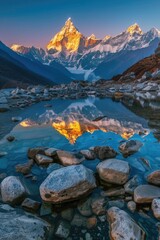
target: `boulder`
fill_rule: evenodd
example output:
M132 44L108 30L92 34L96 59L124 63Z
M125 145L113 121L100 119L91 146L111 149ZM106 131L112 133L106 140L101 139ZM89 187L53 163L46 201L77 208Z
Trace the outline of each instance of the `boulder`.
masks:
M24 213L18 213L13 209L9 209L4 206L6 205L0 205L0 218L1 222L0 227L0 239L7 240L14 240L12 239L21 240L33 240L31 239L40 240L47 240L49 236L50 226L50 224L45 221L30 214L31 215L27 215Z
M5 202L12 204L15 204L22 200L25 195L26 192L24 187L18 178L14 176L8 176L10 177L6 177L1 183L1 189L2 201Z
M134 201L137 203L151 203L154 198L159 198L160 196L160 188L155 186L149 185L141 185L137 187L134 191Z
M67 166L80 164L81 162L85 160L84 157L77 155L73 154L70 152L59 150L58 149L57 154L58 158L60 162L63 166Z
M113 158L117 155L117 152L112 148L108 146L104 146L100 147L101 146L97 146L95 147L94 148L94 152L99 159L102 160Z
M80 153L86 158L84 159L90 160L94 160L96 157L93 151L89 150L81 150Z
M48 165L53 162L53 159L50 157L40 154L36 154L35 159L36 163L39 165Z
M156 170L148 174L146 178L148 183L154 184L155 185L160 186L160 170Z
M110 224L110 235L112 240L127 240L131 239L140 240L144 240L145 238L145 233L137 223L124 211L116 207L111 207L107 212L108 219Z
M122 185L127 182L129 175L129 165L127 162L120 160L114 159L110 159L102 162L97 165L97 170L99 175L102 180L108 183L120 185Z
M156 219L157 218L159 221L160 219L160 199L153 199L151 207L154 215Z
M96 187L96 183L95 178L92 171L88 169L82 165L73 165L75 166L70 166L59 169L52 172L45 180L41 185L40 188L40 193L43 200L47 202L58 203L72 201L81 197L89 193Z
M119 146L119 149L122 154L126 157L131 155L137 152L143 144L139 141L135 140L130 140L128 141L127 141Z

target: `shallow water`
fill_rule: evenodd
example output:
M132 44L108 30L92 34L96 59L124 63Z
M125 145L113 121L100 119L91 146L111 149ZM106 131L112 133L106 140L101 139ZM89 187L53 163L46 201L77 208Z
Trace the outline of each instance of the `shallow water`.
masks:
M87 149L93 146L112 146L118 153L118 147L121 142L127 139L137 139L144 143L140 151L125 159L119 152L116 159L122 159L129 162L132 169L131 176L137 174L142 178L142 182L145 181L144 176L146 172L152 169L160 167L160 145L152 131L148 126L148 121L132 112L119 102L114 102L110 99L103 99L89 98L85 100L53 100L49 102L42 102L31 106L23 110L16 110L13 116L13 112L4 113L0 115L0 150L9 153L5 156L0 158L0 173L5 172L9 175L19 175L28 190L29 195L35 199L39 199L39 185L47 175L46 169L41 168L34 166L31 171L33 175L37 177L37 181L33 183L31 179L27 179L19 174L15 172L15 166L20 163L27 162L27 151L29 147L43 146L78 152L83 149ZM132 216L145 228L148 233L148 240L157 239L157 231L155 225L156 220L153 217L151 213L147 214L152 216L152 218L147 218L137 213ZM101 234L99 237L97 228L89 231L93 239L103 239L102 236L109 240L107 227L105 223L99 222L97 226L101 226ZM99 160L97 159L93 161L84 161L83 164L87 167L95 171ZM72 239L78 239L81 233L83 237L82 228L72 227ZM11 117L16 115L21 116L23 120L18 124L11 122ZM15 136L16 140L10 143L6 141L6 137L3 137L7 134ZM150 167L146 166L140 158L147 159ZM51 107L45 107L49 103ZM59 213L57 217L59 219L61 218ZM153 229L149 228L152 223ZM96 190L92 195L97 194Z

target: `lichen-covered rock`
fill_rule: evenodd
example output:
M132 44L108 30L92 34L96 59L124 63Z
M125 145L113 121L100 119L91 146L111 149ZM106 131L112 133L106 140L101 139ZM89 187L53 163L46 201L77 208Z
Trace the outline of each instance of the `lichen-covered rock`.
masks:
M92 171L88 169L82 165L73 165L75 166L70 166L59 169L52 172L45 180L41 185L40 188L40 193L43 200L47 202L58 203L70 201L77 199L89 193L96 187L96 183L95 178Z
M2 201L8 203L12 204L16 204L20 202L19 201L23 200L23 196L24 197L26 192L24 187L18 178L14 176L9 176L4 179L1 184L1 189Z
M137 225L131 217L124 211L116 207L111 207L107 212L108 219L110 224L110 235L112 240L127 240L131 239L140 240L144 240L145 238L145 233L141 228L141 227Z
M101 179L106 182L109 183L120 185L122 185L127 182L129 175L129 164L126 162L121 160L113 159L109 159L102 162L97 165L97 170Z

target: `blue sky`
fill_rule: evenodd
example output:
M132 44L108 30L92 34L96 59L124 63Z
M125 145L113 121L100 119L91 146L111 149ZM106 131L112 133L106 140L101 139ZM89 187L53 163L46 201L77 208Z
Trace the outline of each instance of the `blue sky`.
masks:
M14 43L21 44L29 46L34 45L40 47L44 47L55 33L60 30L67 18L71 17L75 25L84 35L88 36L94 33L97 37L101 38L107 35L116 35L132 24L136 22L140 25L143 31L146 31L153 27L160 29L160 0L82 0L11 0L0 0L0 40L4 42L5 44L10 45Z

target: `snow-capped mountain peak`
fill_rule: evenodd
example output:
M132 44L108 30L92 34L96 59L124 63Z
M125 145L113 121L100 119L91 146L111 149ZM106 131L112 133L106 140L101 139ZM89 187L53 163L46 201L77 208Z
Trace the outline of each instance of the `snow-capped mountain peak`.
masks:
M142 35L143 33L143 32L140 27L140 26L136 23L132 25L127 28L127 32L132 35L136 33Z
M93 34L92 34L86 39L97 39L95 35Z

